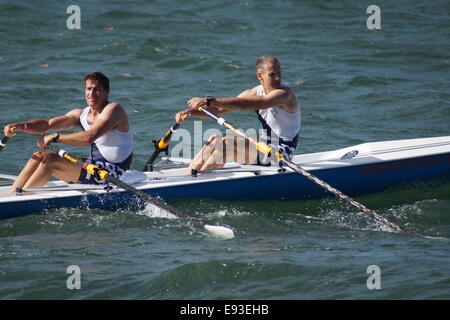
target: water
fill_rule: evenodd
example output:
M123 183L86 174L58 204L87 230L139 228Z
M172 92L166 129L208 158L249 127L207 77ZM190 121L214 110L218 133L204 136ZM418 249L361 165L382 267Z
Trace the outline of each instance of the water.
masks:
M282 63L284 81L289 83L298 95L303 111L300 153L330 150L364 142L448 135L450 126L449 91L450 58L448 1L376 1L381 10L381 30L369 30L366 25L368 3L349 1L126 1L76 1L81 10L81 30L67 30L67 4L59 1L2 1L0 5L0 97L1 125L16 121L53 117L84 105L82 78L86 72L101 71L111 78L111 99L125 105L136 137L134 169L142 168L152 150L151 139L159 139L174 122L174 116L191 96L233 96L257 84L253 68L256 58L264 54L277 55ZM65 209L0 221L0 299L365 299L450 299L449 240L450 185L447 179L396 188L356 199L390 220L426 237L380 232L372 220L336 199L282 202L223 202L204 199L171 201L171 205L207 221L232 227L237 237L226 241L214 238L190 222L161 215L150 208L141 211L125 210L117 212ZM35 137L19 133L1 153L0 173L17 174L35 147ZM258 128L254 112L229 113L226 118L240 128ZM68 290L66 268L75 264L81 268L81 290ZM381 273L381 289L368 290L369 265L378 265ZM214 122L205 119L202 124L203 130L218 128ZM83 154L85 149L70 146L72 153ZM182 126L192 132L193 121Z

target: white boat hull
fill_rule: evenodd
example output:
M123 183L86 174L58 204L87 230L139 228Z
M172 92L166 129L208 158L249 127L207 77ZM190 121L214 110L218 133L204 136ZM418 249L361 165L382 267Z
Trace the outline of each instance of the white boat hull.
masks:
M333 151L306 154L294 156L293 162L349 196L357 196L381 191L392 186L407 182L433 179L440 177L450 177L450 136L441 137L377 142L367 143ZM296 200L318 198L332 195L325 190L289 168L280 174L278 166L266 167L228 163L224 169L209 173L200 174L196 177L185 175L185 168L177 169L168 169L131 175L134 181L128 180L134 187L151 195L160 197L165 200L184 198L208 198L224 200ZM114 188L109 191L100 186L69 184L59 181L50 183L44 188L20 195L5 195L9 187L0 187L0 218L7 218L64 207L88 209L99 208L113 210L137 205L141 202L133 195L119 188Z

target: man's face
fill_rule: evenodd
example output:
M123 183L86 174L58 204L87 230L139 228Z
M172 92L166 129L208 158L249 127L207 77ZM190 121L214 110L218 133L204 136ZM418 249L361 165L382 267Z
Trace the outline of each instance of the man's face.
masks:
M268 64L266 65L265 65L262 71L257 73L258 79L263 82L262 83L263 85L273 89L278 88L280 87L281 83L281 69L279 65L280 64Z
M85 83L85 95L86 101L89 106L94 106L101 105L105 104L108 98L109 91L107 90L102 86L100 82L94 80L88 79Z

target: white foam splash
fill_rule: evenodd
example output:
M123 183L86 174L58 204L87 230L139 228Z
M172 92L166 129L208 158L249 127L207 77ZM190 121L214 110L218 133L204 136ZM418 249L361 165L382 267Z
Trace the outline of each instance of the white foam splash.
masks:
M249 212L239 211L234 209L228 210L230 209L225 209L217 211L216 211L209 214L210 216L215 217L235 216L243 216L251 214Z
M231 239L235 237L233 230L232 230L229 228L221 226L211 225L206 224L204 227L206 230L210 232L213 236L224 239L224 240L229 239Z
M137 214L146 216L152 218L161 218L171 219L175 219L179 218L175 215L161 208L150 203L148 203L143 210L137 212Z

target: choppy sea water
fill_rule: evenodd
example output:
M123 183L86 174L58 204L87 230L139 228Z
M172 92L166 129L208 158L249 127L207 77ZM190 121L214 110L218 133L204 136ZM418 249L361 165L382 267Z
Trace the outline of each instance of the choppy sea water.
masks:
M151 140L160 138L174 122L174 113L183 109L190 96L232 96L257 84L253 68L256 58L264 54L276 55L282 63L284 80L295 90L302 106L302 129L299 153L331 150L364 142L448 135L450 127L449 90L450 59L448 2L377 1L381 11L381 30L369 30L366 24L369 2L341 1L169 1L77 1L81 14L80 30L69 30L66 24L68 3L41 1L26 2L0 1L0 126L11 122L50 117L84 106L82 77L86 72L101 71L111 78L111 99L126 106L135 135L135 160L132 168L140 170L152 151ZM152 208L116 211L64 209L0 221L0 299L268 299L450 299L449 238L450 185L447 178L434 181L403 186L356 199L390 220L426 237L380 232L369 218L337 200L224 202L204 199L170 201L171 205L193 216L232 227L237 237L231 240L216 239L187 221L159 214ZM0 154L0 173L17 174L35 148L35 137L19 133ZM258 128L254 112L229 113L226 118L240 128ZM81 271L81 289L69 290L67 267L77 265ZM378 266L381 274L380 289L368 289L368 266ZM215 122L203 120L202 130L217 128ZM84 148L70 148L74 153L83 154ZM193 121L182 126L193 132Z

